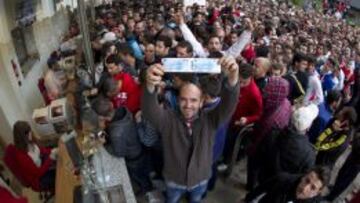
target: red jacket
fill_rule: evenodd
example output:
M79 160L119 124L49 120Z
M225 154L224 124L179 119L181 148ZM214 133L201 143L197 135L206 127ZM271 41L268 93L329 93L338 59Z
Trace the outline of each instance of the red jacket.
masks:
M13 197L13 195L5 188L0 186L0 198L1 202L8 203L26 203L28 202L26 198L21 197L17 198Z
M353 72L351 71L349 67L347 67L345 63L344 63L340 65L340 68L343 72L345 76L345 82L343 90L346 91L350 91L351 86L354 82L355 77L354 76Z
M241 117L245 117L247 119L247 123L245 124L250 124L255 122L258 121L261 116L263 109L263 102L261 93L254 80L252 79L249 85L240 89L240 93L239 100L235 113L233 114L232 121L232 125L236 121L240 119Z
M130 74L121 72L123 73L119 73L114 76L113 76L115 80L121 82L121 86L118 93L115 97L112 98L112 101L115 109L121 106L125 106L126 107L134 114L140 109L140 103L141 91L140 87L134 80L131 76Z
M209 20L208 21L209 26L210 25L214 24L214 22L218 19L220 15L220 11L216 9L214 9L214 10Z
M241 53L242 56L246 59L248 63L250 63L255 59L256 55L255 49L253 45L250 42Z
M42 160L42 165L38 168L26 151L21 150L17 149L14 145L9 145L6 150L4 158L5 163L11 171L15 176L24 186L29 187L36 191L45 190L40 188L40 179L49 169L53 162L49 157L51 150L50 148L39 147L40 151L40 157L47 157Z
M51 100L48 94L45 86L45 82L43 77L39 79L38 82L38 86L39 90L42 95L46 105L49 105L51 102Z

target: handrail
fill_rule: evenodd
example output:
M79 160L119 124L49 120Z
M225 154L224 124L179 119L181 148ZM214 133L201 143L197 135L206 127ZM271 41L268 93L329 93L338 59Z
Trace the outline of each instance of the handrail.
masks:
M240 129L240 130L236 138L234 148L232 155L231 161L228 168L227 173L229 175L228 178L231 174L234 166L235 166L239 151L240 151L240 146L243 139L247 134L253 130L254 124L249 124Z

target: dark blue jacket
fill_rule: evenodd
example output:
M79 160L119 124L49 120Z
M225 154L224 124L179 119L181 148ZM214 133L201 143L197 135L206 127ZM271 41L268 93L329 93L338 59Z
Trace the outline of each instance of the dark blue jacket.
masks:
M225 122L218 128L216 133L215 138L213 150L213 161L216 162L220 157L224 149L225 143L226 134L228 126L228 122ZM218 98L215 102L207 104L205 104L203 108L205 111L213 109L220 103L220 98Z
M319 105L319 113L317 117L312 124L312 125L308 133L309 138L310 142L314 144L316 141L318 136L324 131L332 117L333 117L333 112L330 107L329 105L324 102L320 104Z

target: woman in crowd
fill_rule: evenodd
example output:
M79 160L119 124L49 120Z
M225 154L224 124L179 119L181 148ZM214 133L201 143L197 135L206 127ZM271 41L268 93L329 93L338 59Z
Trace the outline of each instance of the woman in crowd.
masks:
M48 148L42 147L36 144L36 139L34 136L30 126L27 122L23 121L17 121L14 125L13 132L14 140L14 144L7 147L12 149L13 154L6 154L5 158L11 159L11 163L15 163L16 167L15 167L10 170L17 170L12 172L17 176L21 176L22 182L27 184L33 189L37 191L44 191L48 190L53 191L55 187L55 172L54 168L57 155L57 148L52 149ZM9 165L9 159L4 161Z

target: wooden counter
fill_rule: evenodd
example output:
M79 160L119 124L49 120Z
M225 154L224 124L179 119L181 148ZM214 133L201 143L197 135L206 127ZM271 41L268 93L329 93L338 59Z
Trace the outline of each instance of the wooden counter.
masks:
M133 190L127 169L125 161L123 158L118 158L111 155L106 151L104 147L99 147L98 153L94 154L91 161L95 171L99 174L99 180L105 178L100 176L105 174L108 180L103 183L105 188L109 188L121 185L122 189L124 193L124 198L127 203L137 203ZM59 145L59 150L56 175L55 203L72 203L74 199L74 188L79 185L81 185L81 181L80 177L75 176L72 171L73 169L72 163L65 145L60 138Z
M59 149L58 153L58 157L56 171L55 199L55 203L72 203L73 201L73 191L75 187L81 184L81 182L80 177L75 176L73 173L73 166L70 158L68 154L65 146L61 139L59 140L58 149Z

